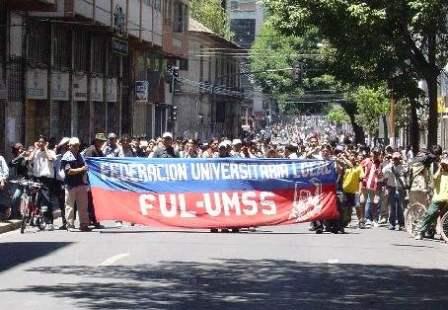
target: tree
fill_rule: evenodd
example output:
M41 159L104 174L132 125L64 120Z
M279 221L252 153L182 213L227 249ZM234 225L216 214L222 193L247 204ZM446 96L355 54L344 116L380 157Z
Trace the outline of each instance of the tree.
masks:
M336 57L343 62L350 62L351 67L357 75L366 79L373 79L386 81L393 94L394 86L393 81L398 77L404 78L407 73L412 77L424 79L428 85L429 109L428 144L435 144L437 136L437 79L448 58L448 25L447 21L448 9L448 0L383 0L371 1L347 0L343 1L325 0L266 0L275 17L276 23L285 33L290 34L300 33L310 26L317 27L322 35L335 47Z
M349 123L350 121L349 117L345 111L340 105L334 104L327 113L327 116L328 120L335 124L339 126L345 123Z
M370 137L373 137L377 134L379 126L379 119L387 113L389 109L389 99L386 91L384 87L374 88L370 88L362 86L349 95L356 104L358 113L356 117L357 123L365 129L365 131L369 133Z
M221 4L221 0L195 0L191 2L191 17L197 20L204 25L217 34L228 40L232 39L233 35L230 29L229 19L224 8L223 8Z

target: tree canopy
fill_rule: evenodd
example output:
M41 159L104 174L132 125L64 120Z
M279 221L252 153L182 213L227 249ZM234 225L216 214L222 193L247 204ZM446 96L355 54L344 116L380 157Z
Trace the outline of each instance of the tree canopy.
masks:
M317 28L321 36L329 41L334 49L333 57L340 62L334 62L333 72L339 80L349 82L362 81L375 84L382 81L386 82L391 95L416 96L416 79L425 79L428 85L429 107L428 139L430 144L434 144L437 136L437 78L448 59L448 0L383 0L369 1L347 0L343 1L325 0L266 0L275 20L275 24L285 33L289 35L299 34L310 27ZM412 85L410 93L406 95L406 89L402 85Z
M229 19L224 8L222 7L221 0L195 0L191 2L191 17L197 20L204 25L217 34L228 40L232 39L233 35L230 29Z

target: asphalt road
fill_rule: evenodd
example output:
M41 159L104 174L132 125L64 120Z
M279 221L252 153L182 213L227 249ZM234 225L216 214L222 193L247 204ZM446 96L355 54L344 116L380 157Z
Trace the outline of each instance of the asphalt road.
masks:
M293 226L260 228L256 233L223 233L214 234L203 231L152 230L141 227L108 228L101 231L82 233L60 231L46 232L28 232L23 235L16 232L0 235L0 309L192 309L236 309L273 310L316 309L448 309L448 245L437 241L414 241L405 233L379 228L368 230L350 230L344 235L316 235L307 231L307 224Z

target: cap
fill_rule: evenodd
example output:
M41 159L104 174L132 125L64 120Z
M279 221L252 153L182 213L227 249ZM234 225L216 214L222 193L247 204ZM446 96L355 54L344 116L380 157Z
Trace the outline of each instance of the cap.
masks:
M344 147L342 145L338 145L335 147L335 151L338 151L343 152L344 151Z
M392 155L392 159L401 159L401 154L398 152L394 152Z
M95 140L102 141L106 141L107 139L104 133L97 133L95 136Z
M173 135L169 132L165 132L164 134L163 132L162 138L168 138L173 139Z
M233 139L232 144L233 145L243 144L241 143L243 142L239 139Z
M221 143L223 143L227 146L231 146L232 144L233 143L229 140L225 140Z
M76 137L72 137L73 138L70 138L68 143L70 144L68 145L78 145L80 144L80 140Z
M445 158L442 158L440 163L444 165L448 165L448 158L444 157Z
M227 148L227 142L226 144L224 140L223 142L219 143L218 148L223 148L221 147L226 148Z
M114 133L109 133L108 138L109 139L116 139L117 137L118 136Z
M69 143L70 139L71 138L65 137L63 137L60 142L59 142L57 146L58 148L63 146Z

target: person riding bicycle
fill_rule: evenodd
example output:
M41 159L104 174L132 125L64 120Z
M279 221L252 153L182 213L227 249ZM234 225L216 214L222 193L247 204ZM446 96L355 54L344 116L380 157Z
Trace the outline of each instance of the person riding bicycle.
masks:
M427 232L431 225L437 218L440 209L445 206L448 202L448 158L443 158L438 166L437 171L433 174L434 186L432 201L429 207L425 212L419 226L418 232L415 238L417 240L423 240L425 232Z

